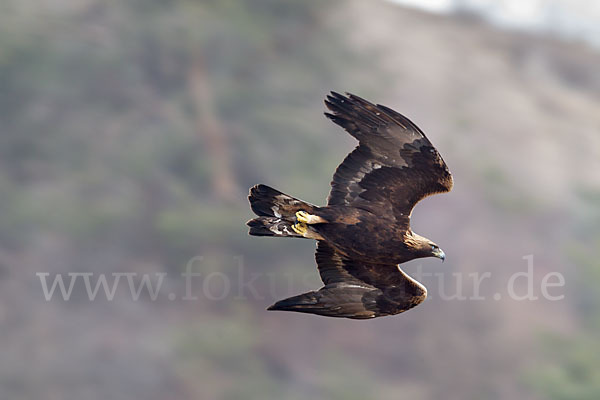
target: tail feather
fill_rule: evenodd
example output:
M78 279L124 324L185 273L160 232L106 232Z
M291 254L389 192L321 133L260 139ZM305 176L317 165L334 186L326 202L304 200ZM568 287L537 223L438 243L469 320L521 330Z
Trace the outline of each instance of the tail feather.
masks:
M294 198L268 186L260 184L250 188L249 200L251 207L255 214L259 216L264 216L281 218L294 220L296 211L303 210L310 212L315 206L298 199Z
M295 232L291 227L296 221L296 212L302 210L310 212L314 210L315 206L298 199L294 198L268 186L260 184L250 188L249 199L251 208L255 214L260 217L248 221L247 224L250 228L249 234L256 236L304 237Z
M289 222L276 217L260 217L248 221L247 224L250 227L249 234L255 236L274 236L297 237L303 237L292 230L291 225L293 224Z

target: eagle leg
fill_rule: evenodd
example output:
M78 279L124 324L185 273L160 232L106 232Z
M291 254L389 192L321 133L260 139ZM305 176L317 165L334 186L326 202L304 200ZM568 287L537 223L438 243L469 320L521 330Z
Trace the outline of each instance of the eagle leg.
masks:
M291 226L292 230L296 233L300 235L305 238L319 240L323 240L324 238L317 232L313 229L309 227L306 223L297 223L292 225Z
M296 233L302 236L304 236L307 234L308 230L308 228L306 224L304 223L296 223L298 224L293 224L291 227Z
M327 223L327 221L323 218L319 216L310 214L302 210L299 211L295 213L298 222L306 224L312 224Z

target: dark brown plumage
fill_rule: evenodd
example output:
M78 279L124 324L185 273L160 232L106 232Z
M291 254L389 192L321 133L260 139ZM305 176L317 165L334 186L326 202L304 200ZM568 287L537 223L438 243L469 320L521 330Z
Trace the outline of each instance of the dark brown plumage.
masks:
M268 309L303 312L335 317L362 319L401 313L421 303L426 297L425 287L402 271L398 265L416 258L431 257L445 258L443 251L431 241L414 233L410 228L410 215L416 203L427 196L450 191L453 184L452 177L444 161L422 131L406 117L382 105L375 105L351 93L345 96L332 92L324 103L331 112L325 115L339 125L359 141L359 146L345 158L334 174L327 206L319 207L294 198L264 185L257 185L251 189L249 198L252 209L259 217L248 222L251 235L310 238L317 240L316 260L324 288L279 301Z

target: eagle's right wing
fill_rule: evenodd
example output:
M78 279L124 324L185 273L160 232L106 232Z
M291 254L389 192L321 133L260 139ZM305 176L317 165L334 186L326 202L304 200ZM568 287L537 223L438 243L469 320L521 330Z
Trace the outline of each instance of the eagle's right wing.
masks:
M280 310L293 311L336 317L343 317L357 319L364 319L387 315L398 314L416 306L426 298L426 290L424 286L404 273L397 265L372 264L350 259L338 252L331 245L319 240L315 256L320 274L325 286L320 289L279 301L268 309L273 310Z

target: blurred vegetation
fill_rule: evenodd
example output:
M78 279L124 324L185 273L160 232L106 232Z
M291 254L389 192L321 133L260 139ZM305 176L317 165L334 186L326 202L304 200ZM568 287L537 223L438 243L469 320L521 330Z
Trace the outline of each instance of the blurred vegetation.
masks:
M196 254L199 246L225 242L238 251L245 237L239 227L248 217L247 209L231 206L231 202L243 203L244 191L260 177L270 181L287 181L286 186L318 191L310 183L312 174L330 174L330 166L306 161L305 152L315 152L314 160L326 159L317 125L304 122L294 109L306 107L314 94L324 95L323 80L332 88L344 78L339 71L353 72L348 68L337 68L353 58L338 39L340 33L331 31L320 19L325 7L336 7L335 1L323 7L314 1L147 1L95 2L70 6L68 19L52 14L65 12L59 8L26 9L23 18L38 21L38 13L44 15L39 24L22 24L10 20L13 14L5 15L2 27L4 44L0 64L0 109L4 133L0 139L1 216L5 243L24 247L35 233L54 232L86 244L93 240L96 246L121 246L115 237L129 238L129 253L157 250L156 254ZM202 116L209 112L217 127L218 144ZM214 182L228 182L224 190ZM5 7L19 9L16 2ZM319 79L310 71L319 70ZM161 262L172 265L168 258Z
M143 259L178 273L195 254L240 254L257 258L266 248L280 258L278 269L284 272L297 264L296 256L286 257L290 242L257 246L248 239L244 224L250 215L246 199L247 188L261 180L280 182L314 200L324 197L326 187L314 185L313 175L329 178L337 160L327 161L327 148L321 145L325 139L317 121L322 104L314 101L344 82L361 64L341 40L342 32L328 26L323 16L340 2L257 0L240 1L134 0L126 1L93 1L25 7L17 1L4 2L0 21L0 117L3 132L0 136L0 240L4 248L17 253L31 251L45 238L57 238L69 246L59 270L98 271L119 270L131 260ZM176 331L174 348L182 351L179 379L194 381L194 376L203 376L200 397L231 399L263 398L266 392L281 398L303 398L289 391L255 350L259 332L253 323L213 317L206 315L201 330ZM36 389L14 386L8 393L15 395L37 393ZM324 382L328 393L335 396L337 384ZM340 388L339 399L355 390ZM313 109L310 123L305 117L307 108ZM68 393L68 387L58 389L58 393Z
M568 253L577 269L577 274L574 278L576 290L572 290L571 294L575 297L578 312L577 317L585 328L573 335L559 335L545 334L539 346L546 356L544 357L545 365L535 372L529 375L532 385L549 399L564 400L592 400L600 398L600 316L600 293L598 289L600 282L600 268L598 268L598 249L600 249L600 192L594 189L588 188L579 191L580 219L577 223L576 235L569 247Z

